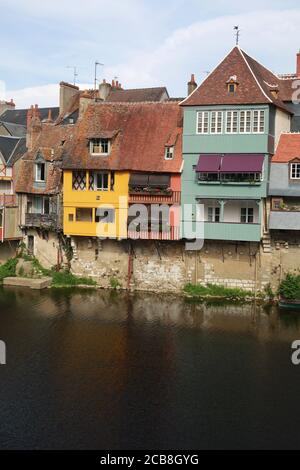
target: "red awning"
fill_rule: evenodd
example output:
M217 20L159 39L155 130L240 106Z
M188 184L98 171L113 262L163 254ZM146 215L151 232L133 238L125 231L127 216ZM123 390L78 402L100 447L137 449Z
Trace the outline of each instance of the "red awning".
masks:
M223 156L220 171L220 173L261 173L262 171L264 160L264 155L252 154L227 154Z
M220 154L209 154L204 155L200 155L198 163L196 168L196 172L201 173L219 173L222 159L222 155Z
M263 168L264 159L264 155L256 154L203 154L199 156L199 160L196 169L196 173L261 173Z

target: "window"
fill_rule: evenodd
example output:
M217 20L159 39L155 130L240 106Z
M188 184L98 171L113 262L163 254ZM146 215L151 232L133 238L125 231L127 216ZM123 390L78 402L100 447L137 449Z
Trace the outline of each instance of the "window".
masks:
M35 168L36 169L35 180L38 182L45 182L45 163L36 163Z
M238 111L227 111L226 114L226 132L229 133L237 133L238 131Z
M91 172L89 176L89 189L93 191L108 191L109 187L109 174L107 173L97 172L93 173Z
M208 207L208 222L220 222L220 208L218 207Z
M69 222L73 222L74 220L74 214L69 214L68 216L68 220Z
M96 214L96 223L114 223L115 221L115 209L98 208Z
M173 160L174 156L174 146L168 146L167 148L166 146L165 153L165 159L168 160Z
M50 199L48 197L44 197L43 200L43 214L49 215L50 213Z
M291 171L290 176L291 174L291 179L300 179L300 163L292 163L291 166Z
M198 175L199 181L218 182L220 178L219 177L219 173L199 173Z
M283 199L279 198L281 199L273 199L272 202L272 209L275 210L281 210L283 206Z
M264 133L265 127L265 112L262 110L254 110L253 113L253 133Z
M92 222L93 220L93 210L90 208L76 208L76 221L79 222Z
M207 111L203 111L205 112L198 112L197 115L198 116L197 129L198 134L208 134L209 132L209 112Z
M254 221L254 209L252 208L241 208L241 223L253 223Z
M250 110L248 111L241 111L240 114L240 133L251 133L251 112Z
M225 182L250 182L248 183L254 182L258 182L262 181L262 174L260 173L222 173L221 176L221 180Z
M229 93L234 93L236 89L236 84L232 83L230 84L228 84L228 89Z
M76 191L82 191L86 190L86 171L74 171L72 175L72 189Z
M213 134L222 134L223 128L223 112L219 111L214 111L212 112L211 113L211 121L210 132Z
M110 140L106 138L99 138L97 139L92 139L90 142L90 153L93 155L109 155L110 151Z

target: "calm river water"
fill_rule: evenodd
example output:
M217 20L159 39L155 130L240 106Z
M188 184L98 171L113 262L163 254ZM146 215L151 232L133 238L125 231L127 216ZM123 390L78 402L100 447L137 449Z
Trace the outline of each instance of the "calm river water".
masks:
M267 310L248 305L222 306L190 303L173 297L143 294L132 295L98 291L35 291L0 289L0 339L5 341L7 346L7 366L0 366L0 448L39 449L159 449L274 448L300 448L300 367L291 365L291 342L300 338L300 313L279 313L275 308Z

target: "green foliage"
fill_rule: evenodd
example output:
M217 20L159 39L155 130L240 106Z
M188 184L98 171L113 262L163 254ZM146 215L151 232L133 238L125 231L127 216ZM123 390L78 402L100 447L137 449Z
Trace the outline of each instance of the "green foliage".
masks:
M86 277L78 277L69 272L65 271L61 272L51 272L51 274L53 281L52 285L55 286L59 287L64 286L69 286L71 287L81 285L92 286L96 286L96 281L90 278Z
M243 290L238 288L227 288L223 286L220 286L212 284L207 284L207 286L202 285L198 284L197 285L191 284L187 284L184 288L184 292L190 296L195 297L204 297L208 296L213 297L229 298L233 298L244 299L248 297L253 297L253 293L248 291Z
M121 284L117 278L113 277L111 278L110 279L110 284L111 288L116 290L117 289L122 287Z
M264 291L265 295L270 299L273 300L275 297L275 293L273 292L271 284L269 284L265 286Z
M0 280L2 281L4 278L9 277L15 277L16 275L16 269L18 261L17 257L9 260L6 263L0 266Z
M289 300L300 300L300 275L297 275L287 274L286 278L281 282L279 289L279 293L284 299Z

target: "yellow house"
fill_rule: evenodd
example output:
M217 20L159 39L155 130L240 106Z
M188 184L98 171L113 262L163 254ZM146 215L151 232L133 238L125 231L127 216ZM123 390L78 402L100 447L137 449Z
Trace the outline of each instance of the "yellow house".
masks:
M127 238L128 198L129 173L124 171L96 170L65 170L63 183L64 205L64 234L71 236L81 236L105 238L120 239Z

